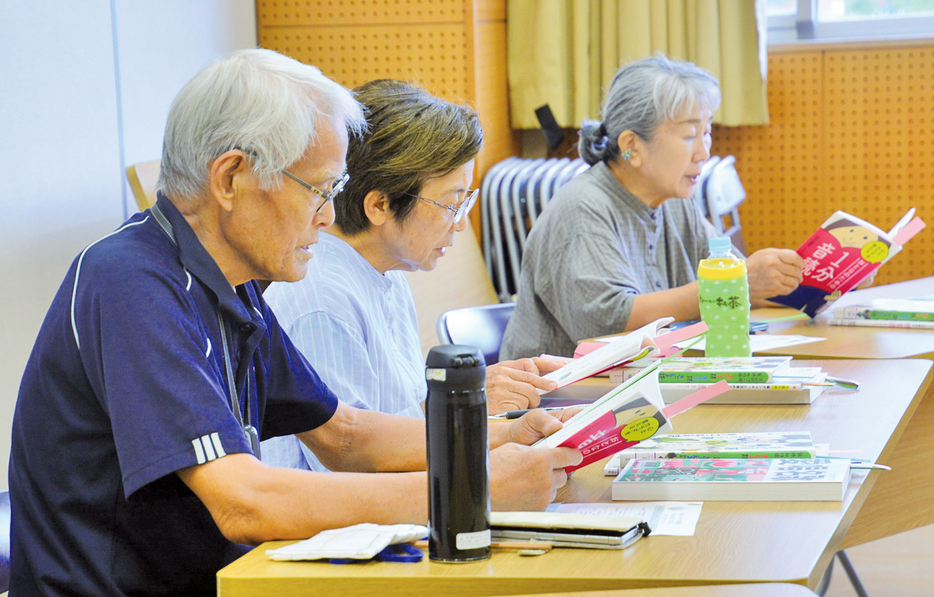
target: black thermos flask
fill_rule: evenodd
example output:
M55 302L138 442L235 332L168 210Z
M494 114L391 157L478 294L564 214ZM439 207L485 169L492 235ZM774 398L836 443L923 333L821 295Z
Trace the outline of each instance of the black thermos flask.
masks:
M431 560L446 562L464 562L490 558L490 511L488 418L485 391L485 362L482 354L474 347L458 345L444 345L432 348L426 359L426 375L429 391L426 405L427 465L429 492L429 556Z

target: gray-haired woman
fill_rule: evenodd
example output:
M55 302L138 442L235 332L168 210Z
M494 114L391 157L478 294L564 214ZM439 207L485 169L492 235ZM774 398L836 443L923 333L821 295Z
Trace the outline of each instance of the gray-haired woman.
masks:
M477 190L471 190L474 161L482 146L482 132L477 114L469 107L441 100L411 83L377 79L353 90L366 111L367 131L349 140L347 156L347 184L335 200L335 225L321 234L304 280L293 284L272 284L264 295L292 340L331 389L345 402L357 407L410 416L420 416L427 391L416 313L411 291L401 271L433 270L458 233L467 228L467 215L477 199ZM538 405L538 389L551 390L555 384L538 376L557 367L553 361L525 359L488 366L486 387L491 414ZM263 458L268 464L323 470L319 461L293 437L264 441Z
M580 133L580 156L593 167L560 189L532 228L524 252L516 310L507 329L501 353L506 359L541 354L571 355L578 341L586 338L632 330L665 316L686 320L699 318L696 278L697 263L707 255L707 237L717 234L690 199L704 163L710 157L712 116L721 101L717 79L696 65L657 56L629 63L617 72L604 99L603 122L586 121ZM800 283L803 262L794 250L769 248L753 253L747 261L752 300L790 293Z

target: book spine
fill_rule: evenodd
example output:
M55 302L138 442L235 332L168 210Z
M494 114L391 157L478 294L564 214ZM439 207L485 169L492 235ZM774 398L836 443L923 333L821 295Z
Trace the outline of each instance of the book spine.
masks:
M835 318L828 319L829 325L845 326L868 327L881 327L911 329L934 329L934 321L904 321L873 319L849 318Z
M761 390L765 391L778 390L797 390L808 389L802 382L776 383L739 383L727 382L731 389L738 390ZM702 389L710 385L706 383L669 383L662 389L681 390L689 390Z
M854 319L859 318L873 320L917 321L934 322L934 313L926 312L893 311L889 310L880 310L861 307L846 307L835 310L835 317L843 319Z
M788 458L802 458L811 459L816 457L816 450L796 450L778 449L774 450L766 449L765 450L737 451L684 452L671 452L642 450L638 451L624 451L620 453L620 458L624 460L654 460L675 458L680 459L765 459Z
M700 383L704 384L715 383L721 380L725 380L729 383L768 383L772 381L770 371L741 370L727 371L678 371L668 370L659 372L659 383Z

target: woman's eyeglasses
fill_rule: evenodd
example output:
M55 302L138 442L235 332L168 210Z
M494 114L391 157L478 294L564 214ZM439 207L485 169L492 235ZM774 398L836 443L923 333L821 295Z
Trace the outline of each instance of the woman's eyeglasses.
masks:
M470 212L476 201L479 194L479 189L473 189L461 203L456 206L452 206L418 196L413 194L405 193L410 196L445 209L453 213L453 223L459 223L465 215Z

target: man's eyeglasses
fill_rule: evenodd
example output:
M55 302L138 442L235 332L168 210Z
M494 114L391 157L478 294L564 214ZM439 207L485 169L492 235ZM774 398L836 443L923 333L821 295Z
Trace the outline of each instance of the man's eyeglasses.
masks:
M350 177L347 172L339 179L333 183L329 192L323 191L304 181L285 170L281 170L282 173L296 182L324 199L315 211L319 213L324 206L338 195L347 183Z
M461 203L456 206L447 205L436 201L424 198L414 194L406 193L407 195L448 210L453 213L453 223L459 223L463 218L473 207L479 195L479 189L473 189Z

